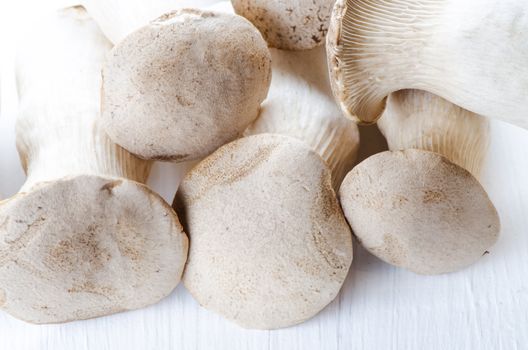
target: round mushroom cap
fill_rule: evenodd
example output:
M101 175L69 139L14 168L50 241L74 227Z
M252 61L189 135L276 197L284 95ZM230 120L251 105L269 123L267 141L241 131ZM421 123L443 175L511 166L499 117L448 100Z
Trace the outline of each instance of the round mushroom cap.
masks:
M304 50L311 49L323 44L327 33L333 6L336 0L306 0L288 1L266 0L231 0L236 13L249 19L260 31L271 47L288 50Z
M173 210L158 195L139 183L122 179L91 176L78 176L52 182L37 184L29 193L20 193L0 205L0 308L20 319L34 323L57 323L96 317L146 306L157 302L171 292L179 282L187 256L188 240Z
M237 15L218 12L184 9L163 16L128 36L110 52L103 68L102 107L102 120L105 130L113 141L141 158L178 161L185 161L201 158L211 153L222 145L236 139L258 115L260 104L266 97L271 80L271 56L266 44L258 30L247 20Z
M178 191L175 204L192 242L183 279L185 286L201 305L246 328L273 329L295 325L315 315L336 297L345 279L352 260L352 236L332 187L330 171L321 158L300 141L286 136L260 134L241 139L224 146L200 163L185 177Z
M479 183L470 173L438 154L430 152L410 149L392 152L388 151L372 156L355 167L346 177L339 192L342 207L353 231L365 248L372 254L389 263L420 274L438 274L456 271L472 264L482 257L497 240L500 229L500 221L496 210L485 191Z

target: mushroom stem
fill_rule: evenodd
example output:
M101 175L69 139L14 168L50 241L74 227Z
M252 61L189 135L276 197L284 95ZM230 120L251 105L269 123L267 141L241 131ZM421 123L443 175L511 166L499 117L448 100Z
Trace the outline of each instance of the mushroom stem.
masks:
M528 2L513 0L338 0L334 8L333 18L328 40L329 60L335 95L342 103L343 110L352 118L365 123L375 122L383 113L387 96L392 92L403 89L420 89L438 95L463 108L478 114L502 120L528 129L528 93L528 72L526 62L528 55L528 44L523 33L528 30L528 16L522 16L528 9Z
M343 117L341 112L332 95L326 64L326 52L324 47L319 47L311 50L301 51L289 51L274 49L270 49L272 56L272 80L267 99L263 102L259 118L246 130L245 135L265 133L274 133L288 135L304 141L324 159L331 169L334 188L338 188L344 177L355 163L359 146L359 132L355 123Z
M100 69L106 53L111 49L111 44L101 35L96 26L82 9L78 8L75 17L80 26L65 26L64 22L58 21L51 25L45 35L55 40L36 39L26 42L20 47L17 59L17 80L19 96L19 113L16 126L17 138L17 146L23 167L28 176L20 192L26 192L37 183L80 174L127 178L145 184L149 173L151 162L139 159L110 141L93 117L99 115L99 107L101 78Z
M489 123L488 119L463 109L437 96L427 92L418 90L401 90L390 95L387 102L387 106L382 117L378 121L378 126L385 137L391 150L400 150L414 148L435 152L444 156L452 162L471 172L477 179L480 174L489 145L490 137Z
M150 170L151 162L139 159L111 142L98 125L92 121L67 119L62 127L47 127L47 123L53 123L53 118L48 118L44 113L30 122L25 122L23 114L17 124L17 147L28 178L19 192L27 192L37 183L50 181L68 176L82 175L96 175L110 177L125 178L145 184ZM33 98L31 94L27 94L22 90L21 100L26 108L30 105L23 100Z

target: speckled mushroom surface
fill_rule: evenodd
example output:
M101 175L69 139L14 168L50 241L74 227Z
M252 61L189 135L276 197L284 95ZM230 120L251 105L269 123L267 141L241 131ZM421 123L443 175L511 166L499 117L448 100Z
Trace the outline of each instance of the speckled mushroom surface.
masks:
M339 194L344 213L354 233L367 250L384 261L420 274L438 274L456 271L475 263L496 243L500 229L500 221L496 210L482 187L471 174L438 154L419 150L406 150L404 151L384 152L368 158L353 169L346 177L341 187Z
M0 308L18 318L31 323L57 323L90 318L143 307L156 303L171 292L179 282L187 255L188 240L174 211L164 200L143 184L149 173L150 163L139 159L112 143L97 123L99 105L102 61L111 46L81 6L62 10L36 23L26 38L20 42L16 63L16 71L19 96L19 113L16 126L17 146L23 167L28 176L24 185L14 197L0 202Z
M233 7L237 13L249 19L261 32L271 47L287 50L302 50L311 49L324 43L328 29L334 0L232 0Z
M184 179L176 196L175 205L192 242L183 279L185 286L202 306L221 315L245 328L272 329L295 325L314 316L336 297L345 279L352 260L352 236L332 187L330 170L316 153L300 141L286 136L266 134L243 138L222 147L195 167Z
M187 239L173 211L161 198L146 187L130 181L93 176L77 176L39 185L27 193L21 193L1 203L0 210L0 294L3 298L0 302L0 308L18 318L33 323L55 323L86 319L144 307L158 301L170 293L178 283L185 263L187 248Z
M258 30L245 19L237 15L218 12L185 9L167 14L131 34L112 49L103 68L102 105L102 124L112 140L134 154L146 159L181 161L199 159L209 154L222 145L237 138L258 115L260 104L266 97L271 79L271 57L266 44Z

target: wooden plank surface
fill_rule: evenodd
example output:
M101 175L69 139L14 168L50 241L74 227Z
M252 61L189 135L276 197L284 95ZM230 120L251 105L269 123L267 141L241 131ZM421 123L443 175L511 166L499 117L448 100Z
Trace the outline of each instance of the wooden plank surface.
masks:
M0 312L0 350L37 349L70 350L143 349L300 349L348 349L527 349L528 343L528 132L500 123L492 122L492 142L482 181L500 212L502 223L502 235L497 245L477 264L461 272L441 276L423 277L392 267L375 258L356 245L354 261L346 283L338 298L315 318L299 326L277 331L252 331L244 330L201 308L181 286L160 303L145 309L97 319L60 325L41 326L29 325ZM16 40L17 26L31 24L31 18L62 1L0 0L0 57L2 84L0 127L0 198L14 195L24 180L14 145L14 119L16 115L16 94L12 67L13 45ZM149 183L171 202L182 169L170 164L157 164ZM374 148L382 147L370 128L364 135L364 141Z

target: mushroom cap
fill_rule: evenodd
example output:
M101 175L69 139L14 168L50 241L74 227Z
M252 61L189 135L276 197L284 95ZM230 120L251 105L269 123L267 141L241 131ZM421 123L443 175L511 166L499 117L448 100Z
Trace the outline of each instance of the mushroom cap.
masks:
M387 262L420 274L437 274L455 271L473 264L496 242L500 229L500 222L497 212L483 188L470 173L436 153L411 149L402 151L388 151L372 156L355 167L346 177L339 192L342 207L354 233L369 252Z
M188 240L173 210L157 195L141 184L127 180L94 176L78 176L50 182L40 183L26 193L21 193L0 204L0 307L17 318L34 323L57 323L90 318L142 307L155 303L170 293L179 282L187 256Z
M200 163L185 177L178 191L175 204L192 241L183 279L185 286L201 305L246 328L273 329L295 325L315 315L336 297L345 279L352 260L352 236L332 187L330 171L322 159L301 141L282 135L260 134L241 139L224 146Z
M260 104L266 97L271 79L271 55L259 31L241 16L218 12L184 9L163 16L128 36L111 50L103 69L102 106L102 120L104 128L113 141L141 158L180 161L197 159L208 155L220 146L237 138L258 115Z
M266 0L231 0L236 13L249 19L261 32L271 47L288 50L302 50L311 49L324 43L328 28L333 5L336 0L306 0L288 1Z

